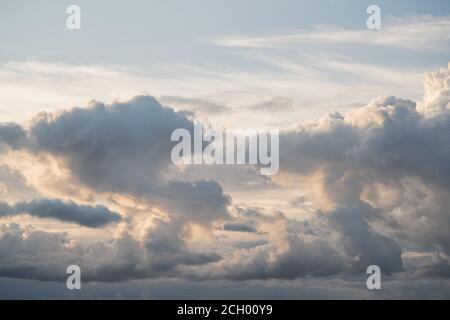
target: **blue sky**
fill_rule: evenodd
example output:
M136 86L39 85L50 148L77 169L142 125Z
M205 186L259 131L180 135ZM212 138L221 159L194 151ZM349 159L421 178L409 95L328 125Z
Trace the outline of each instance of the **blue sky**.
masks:
M226 64L231 57L227 57L223 49L209 47L204 40L224 35L268 35L309 29L322 25L329 25L349 29L365 29L366 14L365 9L374 1L344 1L338 4L334 1L278 1L275 5L274 1L188 1L129 1L125 7L120 1L76 1L83 11L82 31L69 33L64 28L66 15L65 9L72 1L47 1L32 3L21 1L1 1L0 22L2 42L1 60L6 61L14 59L35 59L56 60L72 63L111 63L143 65L161 60L170 62L185 61L193 61L197 62L218 60ZM448 1L377 1L382 9L383 20L391 16L400 17L415 15L448 16L450 12Z

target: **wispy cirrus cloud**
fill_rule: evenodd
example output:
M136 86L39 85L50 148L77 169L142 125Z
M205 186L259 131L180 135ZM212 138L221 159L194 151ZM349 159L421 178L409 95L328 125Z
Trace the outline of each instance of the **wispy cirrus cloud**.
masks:
M284 34L264 36L226 36L217 38L211 41L218 45L230 47L245 48L290 48L304 44L355 44L407 49L422 50L443 50L450 45L450 17L415 16L406 18L394 18L388 19L380 31L373 32L365 28L357 30L345 29L328 26L318 27L311 30L304 30L297 32L291 32Z
M205 98L197 98L177 96L167 96L163 95L158 99L163 103L171 106L178 107L185 110L189 110L194 112L198 112L206 114L222 113L226 112L230 112L231 110L230 108L222 104L220 104Z

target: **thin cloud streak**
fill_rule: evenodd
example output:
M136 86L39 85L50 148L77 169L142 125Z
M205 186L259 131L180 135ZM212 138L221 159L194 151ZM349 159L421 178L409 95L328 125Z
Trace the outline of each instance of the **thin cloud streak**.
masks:
M387 21L387 25L382 27L382 31L372 32L366 29L356 30L342 29L335 27L321 27L311 30L305 30L295 33L256 37L230 36L218 37L211 42L221 46L241 48L289 48L303 44L310 43L333 44L357 44L366 46L369 45L392 48L396 48L420 50L444 50L448 45L450 30L450 17L441 17L419 16L406 19L395 18Z

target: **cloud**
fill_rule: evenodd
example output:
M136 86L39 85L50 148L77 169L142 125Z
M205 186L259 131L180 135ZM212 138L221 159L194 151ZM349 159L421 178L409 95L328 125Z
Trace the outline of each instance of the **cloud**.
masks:
M450 191L450 135L450 128L448 82L450 78L450 69L442 69L430 74L425 80L426 93L422 101L418 102L390 97L377 98L364 107L341 115L332 114L318 121L280 135L280 167L282 172L311 178L313 182L311 189L316 205L323 207L331 227L342 233L345 250L354 251L364 265L376 261L383 265L386 272L402 270L400 244L420 250L437 250L445 254L450 254L449 219L448 211Z
M16 170L7 165L0 165L0 199L4 201L11 201L16 202L20 200L24 200L39 197L39 191L29 183L22 173L18 170Z
M421 16L415 16L407 18L392 18L387 20L382 27L382 32L372 32L366 29L360 30L355 30L325 27L318 28L301 32L278 35L251 37L226 36L215 39L213 43L223 46L247 48L287 48L309 43L336 44L371 45L392 48L431 50L440 50L444 49L442 44L447 42L450 31L450 20L448 16L443 17Z
M229 222L231 223L226 223L222 226L223 230L227 231L240 232L244 232L253 233L257 232L255 228L254 227L247 224L239 223L233 223Z
M127 230L118 233L112 239L100 240L90 243L83 243L70 239L66 233L48 232L31 228L24 228L14 223L8 225L0 224L0 277L6 277L28 279L36 279L44 281L63 281L67 278L66 269L68 265L75 264L81 267L84 282L96 281L111 282L164 276L171 277L179 276L180 272L177 268L188 265L195 266L206 264L221 259L217 254L192 251L180 236L180 225L175 221L164 221L160 219L152 219L151 224L146 228L142 238L133 237Z
M332 212L325 218L328 222L331 229L335 229L340 233L341 241L339 242L348 256L348 261L352 261L351 268L360 273L364 273L368 265L378 265L383 272L388 274L403 270L401 255L401 249L397 242L386 236L378 233L372 230L365 217L372 214L370 206L359 205L361 206L344 207L340 207Z
M285 169L303 173L320 169L324 165L341 166L345 169L356 171L360 169L367 169L381 176L390 176L394 175L398 177L408 175L418 176L431 182L446 185L449 180L446 175L450 173L447 160L449 156L447 148L441 148L449 142L447 133L449 122L445 112L440 113L432 118L424 117L427 110L427 105L432 108L427 101L420 103L421 109L416 108L416 102L390 97L381 97L374 100L366 106L349 113L345 116L329 116L309 125L292 132L288 132L282 137L283 141L284 162ZM435 91L435 95L442 99L448 89L444 87ZM447 110L448 100L440 103L442 111ZM446 78L442 77L442 83L448 82L450 72L446 70Z
M263 209L234 206L218 182L205 180L182 181L176 167L170 164L170 134L174 128L183 127L191 131L193 124L183 113L163 106L151 97L141 96L125 102L116 102L110 105L95 102L86 108L76 108L56 114L42 114L35 118L17 146L23 151L53 157L69 172L74 182L101 194L131 197L137 206L145 203L142 216L134 216L120 224L112 238L91 243L72 240L67 235L29 229L13 225L3 227L0 239L0 276L48 280L62 280L67 264L80 264L87 281L117 281L158 277L171 277L200 280L215 280L294 279L308 277L356 276L363 274L368 264L378 264L384 273L392 277L416 273L419 277L446 276L447 264L450 247L449 227L450 172L448 94L449 70L442 69L426 78L426 94L420 102L390 97L376 98L365 106L343 114L334 112L315 122L283 132L280 138L281 175L276 181L280 186L304 183L309 188L301 193L307 199L311 216L308 220L289 217L279 211L267 212ZM2 203L1 212L22 211L44 217L57 217L87 224L87 213L97 209L71 204L67 210L64 203L47 200L13 205ZM442 259L424 269L404 262L405 249L420 252L436 252ZM5 139L7 145L14 146L15 139ZM162 209L151 213L148 208Z
M0 216L9 216L23 213L27 213L33 216L44 218L52 218L67 222L73 222L83 226L94 228L100 227L113 222L119 222L121 219L121 215L117 213L110 211L107 207L98 205L94 207L86 205L80 205L71 201L65 202L55 199L40 199L27 202L19 202L12 206L11 206L4 202L0 202Z
M248 248L244 247L239 249L226 256L220 261L207 266L208 270L204 273L211 278L240 280L259 279L295 279L300 277L313 276L318 277L336 274L345 273L347 268L345 262L344 257L324 240L303 230L301 223L287 219L282 214L274 217L260 217L254 220L258 223L258 229L268 235L268 242Z
M292 111L293 109L293 100L289 98L281 97L276 97L269 100L259 103L253 105L249 107L250 110L268 112L281 112Z
M427 73L426 78L424 82L424 86L425 92L423 100L419 102L417 107L418 111L424 114L428 117L438 116L444 114L448 114L450 110L450 104L449 106L450 96L450 78L448 69L450 69L450 61L448 67L449 68L443 68Z
M20 125L13 123L0 123L0 148L7 146L16 149L20 147L20 143L24 140L26 136L26 132Z
M450 265L448 260L444 257L438 254L434 254L430 262L425 265L418 268L413 272L413 276L417 278L450 278Z
M231 199L224 194L221 186L215 181L200 180L191 182L181 181L175 178L167 179L168 174L179 169L172 165L170 155L173 143L169 140L172 132L176 127L192 130L193 124L184 114L162 106L152 97L140 96L126 102L117 102L110 105L94 102L87 108L76 108L58 113L42 113L33 120L25 135L26 139L20 146L22 151L54 158L69 173L73 183L89 188L94 192L132 197L140 203L161 209L160 215L171 217L163 220L148 212L152 220L141 238L137 238L128 230L122 232L109 243L102 241L88 245L82 244L72 247L73 240L70 246L64 245L52 254L65 253L48 261L55 261L55 267L59 263L60 270L54 274L45 272L45 261L40 260L46 253L36 252L25 255L30 263L36 259L37 269L28 273L25 261L11 257L1 263L5 268L9 265L17 266L14 272L7 268L4 274L16 277L47 279L62 279L62 272L70 261L82 265L87 280L116 281L165 275L173 277L179 265L197 265L219 260L220 256L212 253L191 251L182 237L185 228L190 222L206 226L214 221L228 216L227 207ZM120 220L120 215L110 211L106 207L78 205L73 202L64 203L58 200L42 199L37 201L20 202L12 206L2 203L2 214L7 216L24 212L42 218L53 218L91 227L97 227ZM27 234L22 232L23 239L18 239L19 244L27 241ZM8 231L4 237L5 241L10 236Z
M148 96L138 96L126 102L116 102L110 105L94 102L87 108L76 108L57 114L42 114L35 118L29 132L29 144L28 149L36 153L45 153L62 160L70 171L74 179L98 192L112 192L131 195L145 199L163 207L171 213L201 223L207 223L227 215L226 207L230 201L218 183L211 181L182 182L175 179L168 181L165 176L177 168L172 164L170 155L173 144L170 140L171 133L180 127L193 131L193 122L187 119L184 113L163 106L153 98Z
M34 119L34 123L30 129L30 137L34 150L40 152L46 152L64 159L69 167L81 181L98 189L115 190L121 191L128 190L137 192L141 189L149 189L149 179L158 179L162 169L166 168L170 159L171 145L167 139L175 128L190 128L193 124L182 115L175 113L172 109L164 108L152 97L140 96L128 102L122 103L118 102L108 106L99 102L94 102L87 108L74 108L59 114L43 114Z
M76 252L76 248L71 248L66 234L62 233L49 233L41 230L23 229L15 223L8 225L1 224L0 229L0 275L4 277L45 280L63 280L63 265L70 265L72 261L71 253Z
M190 98L178 96L162 96L158 99L164 104L167 104L172 106L180 107L185 110L190 110L195 112L199 112L207 114L221 113L230 112L231 110L230 108L224 105L213 102L207 99L197 98Z
M0 108L10 121L14 120L24 123L36 114L36 106L45 106L46 111L55 111L74 106L83 106L92 98L111 103L118 97L125 100L147 92L151 88L150 94L157 96L179 97L205 100L232 109L233 113L197 113L207 117L216 126L224 125L228 127L242 126L258 128L272 123L271 127L288 126L294 121L313 119L331 109L345 110L354 103L368 100L379 94L394 94L417 98L420 93L420 81L425 67L414 68L402 66L389 67L379 64L360 64L358 68L351 68L351 62L356 63L358 59L353 56L337 64L329 64L330 60L336 60L336 56L331 56L327 52L307 52L303 55L292 54L296 50L288 50L277 54L273 51L269 51L267 59L260 59L262 55L253 51L249 57L237 55L240 62L237 67L232 60L229 65L199 66L193 67L181 66L171 67L156 65L144 70L126 66L65 64L34 61L19 61L0 64L0 73L2 77L0 88L4 93L0 98ZM267 114L255 117L250 114L247 107L259 103L263 91L265 100L271 97L290 97L297 102L294 112L277 115L277 120ZM177 104L176 108L191 110L194 106Z
M220 256L216 254L197 253L190 250L185 241L181 238L182 224L176 221L165 221L158 219L154 219L151 227L146 232L144 243L146 249L150 256L151 263L153 268L165 272L172 270L176 265L201 265L220 260Z

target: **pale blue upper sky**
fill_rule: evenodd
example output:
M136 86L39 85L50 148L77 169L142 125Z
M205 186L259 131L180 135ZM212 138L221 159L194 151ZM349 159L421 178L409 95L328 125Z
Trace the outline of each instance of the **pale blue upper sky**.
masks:
M206 39L227 35L267 35L309 29L323 25L335 26L347 29L365 29L366 16L365 11L368 5L375 3L380 5L383 19L390 16L401 17L412 15L446 16L450 14L450 3L446 0L417 1L327 1L271 0L215 1L202 0L186 1L175 0L163 1L143 1L137 0L127 1L125 6L123 1L87 1L83 0L71 1L15 1L1 0L0 5L0 61L34 59L75 63L97 63L102 62L124 64L143 64L158 61L176 61L191 62L218 61L226 63L234 58L222 48L208 44ZM65 27L66 9L69 4L78 4L82 11L82 32L68 32ZM417 63L428 63L432 60L442 64L448 57L448 51L425 56L418 54ZM413 60L412 55L406 55L407 62Z
M166 1L18 1L0 0L0 89L6 93L0 97L0 111L9 113L10 118L24 120L41 108L51 110L85 103L91 99L109 100L127 97L144 92L159 97L166 95L187 98L199 98L225 105L235 111L232 116L209 115L210 120L226 124L227 120L237 121L243 126L282 126L294 124L292 119L301 121L315 118L335 109L343 112L352 106L360 105L379 95L395 95L418 100L422 94L421 80L425 71L446 66L449 60L450 40L450 3L446 0L416 1L302 1L296 0ZM297 113L293 117L290 113L273 120L273 115L255 117L243 111L249 107L277 97L291 99ZM366 29L366 7L371 4L378 4L381 8L382 28L376 32ZM81 31L69 31L66 27L66 9L71 3L81 7Z

